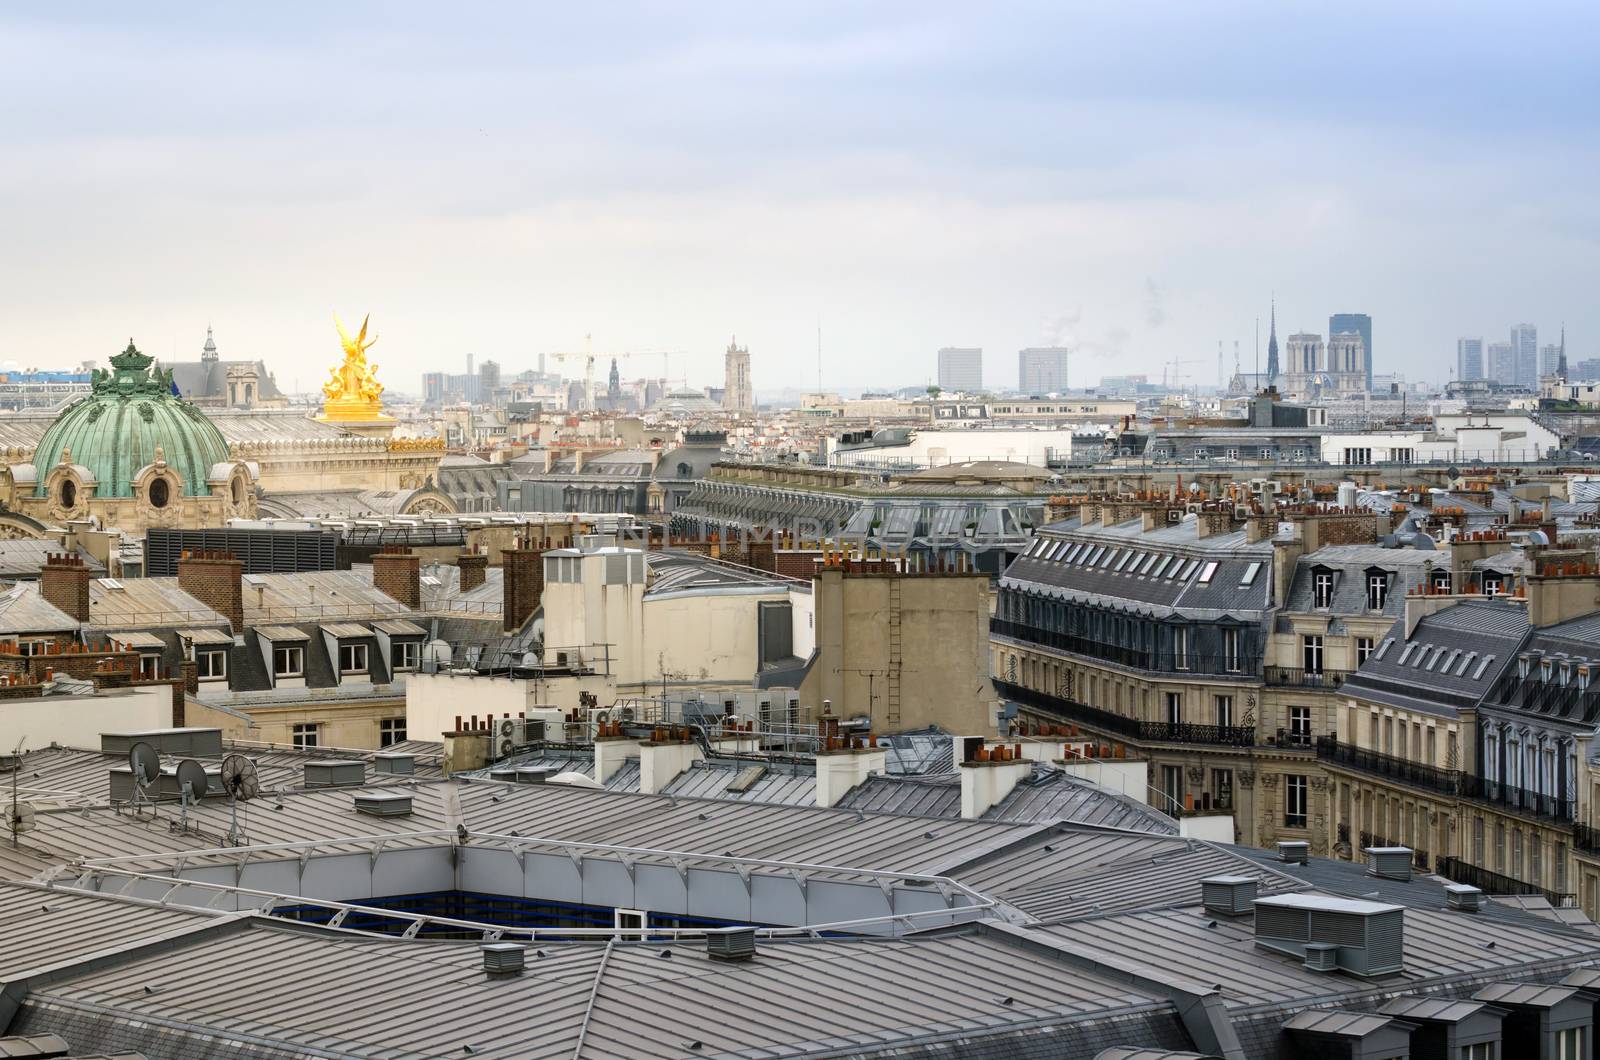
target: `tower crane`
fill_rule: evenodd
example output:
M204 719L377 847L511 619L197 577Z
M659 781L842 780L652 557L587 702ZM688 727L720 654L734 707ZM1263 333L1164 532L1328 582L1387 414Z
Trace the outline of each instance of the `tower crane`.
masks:
M1183 359L1175 358L1171 361L1163 363L1163 389L1169 386L1167 369L1172 368L1172 376L1171 385L1177 386L1181 377L1180 367L1184 365L1199 363L1192 359Z
M584 409L595 409L594 386L594 365L597 357L619 360L659 356L663 357L664 381L668 378L671 355L682 355L682 351L631 351L606 354L596 354L592 349L590 336L585 335L585 350L581 352L556 352L543 355L558 362L581 360L584 367L584 380L583 401Z

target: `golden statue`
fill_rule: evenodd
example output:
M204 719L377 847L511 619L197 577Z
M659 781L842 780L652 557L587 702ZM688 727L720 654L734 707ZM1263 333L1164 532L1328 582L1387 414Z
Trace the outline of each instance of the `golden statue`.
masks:
M375 377L376 365L367 361L366 352L377 340L376 334L369 340L367 336L370 314L365 318L357 336L352 340L335 313L334 318L344 352L343 363L330 370L330 378L322 387L325 397L322 419L337 421L370 421L388 418L382 415L380 397L384 387Z

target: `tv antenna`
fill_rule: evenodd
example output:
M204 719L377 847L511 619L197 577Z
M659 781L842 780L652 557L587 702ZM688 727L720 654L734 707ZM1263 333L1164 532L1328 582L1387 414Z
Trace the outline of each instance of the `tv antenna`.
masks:
M160 757L155 747L145 741L138 741L130 748L128 754L129 765L135 791L133 801L136 813L141 800L153 804L148 791L149 787L156 782L160 771Z
M35 826L34 808L30 803L19 803L18 798L18 777L22 768L21 755L27 737L23 737L16 746L12 754L13 765L12 770L11 799L7 817L7 826L11 833L11 841L13 848L17 847L19 833L32 830Z
M188 758L178 765L176 775L180 792L181 808L177 831L186 832L188 823L187 812L191 801L196 803L206 795L208 788L208 777L203 766L197 761Z
M227 840L229 846L238 846L243 838L238 825L238 803L256 798L260 792L259 778L255 763L243 755L234 753L224 757L220 771L220 783L229 800L230 810L230 824Z

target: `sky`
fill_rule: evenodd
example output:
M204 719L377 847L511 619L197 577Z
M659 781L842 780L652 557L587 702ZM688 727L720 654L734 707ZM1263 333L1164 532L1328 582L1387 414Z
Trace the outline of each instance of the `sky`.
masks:
M1131 371L1214 384L1219 341L1249 369L1275 295L1280 333L1326 330L1331 312L1371 313L1376 371L1444 381L1461 334L1500 340L1519 321L1537 323L1543 343L1565 323L1570 358L1600 356L1600 202L1597 198L1600 4L1199 2L1031 3L382 3L181 4L146 2L0 5L0 362L56 368L115 354L130 338L157 358L196 360L209 323L224 358L264 358L284 388L315 390L340 355L331 316L372 317L379 375L393 391L417 393L424 370L462 371L468 353L514 373L557 351L636 352L621 370L717 386L729 337L749 347L757 390L817 387L834 390L929 383L939 346L983 346L988 385L1014 385L1019 347L1061 343L1073 350L1073 384Z

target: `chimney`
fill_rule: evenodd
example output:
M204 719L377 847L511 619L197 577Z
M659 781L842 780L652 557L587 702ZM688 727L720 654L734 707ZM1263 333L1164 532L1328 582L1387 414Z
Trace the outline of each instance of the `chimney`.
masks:
M1034 764L1029 759L1012 757L1012 748L1002 746L991 750L979 743L973 760L960 762L961 796L961 817L970 820L979 819L1011 793L1018 783L1031 774ZM996 759L994 753L1002 753L1005 757Z
M513 548L502 551L503 587L503 629L507 632L517 632L529 620L541 602L544 585L544 549L530 539L518 538Z
M479 587L485 583L488 557L482 553L468 552L457 557L456 564L459 570L460 591L464 593Z
M40 575L40 592L45 600L80 623L87 623L90 617L89 592L90 570L84 565L80 554L74 553L49 553Z
M421 605L420 558L404 546L388 545L372 557L373 586L412 611L420 611Z
M213 550L184 551L177 565L178 587L197 600L228 618L233 633L242 633L244 629L242 606L242 564L233 553Z

